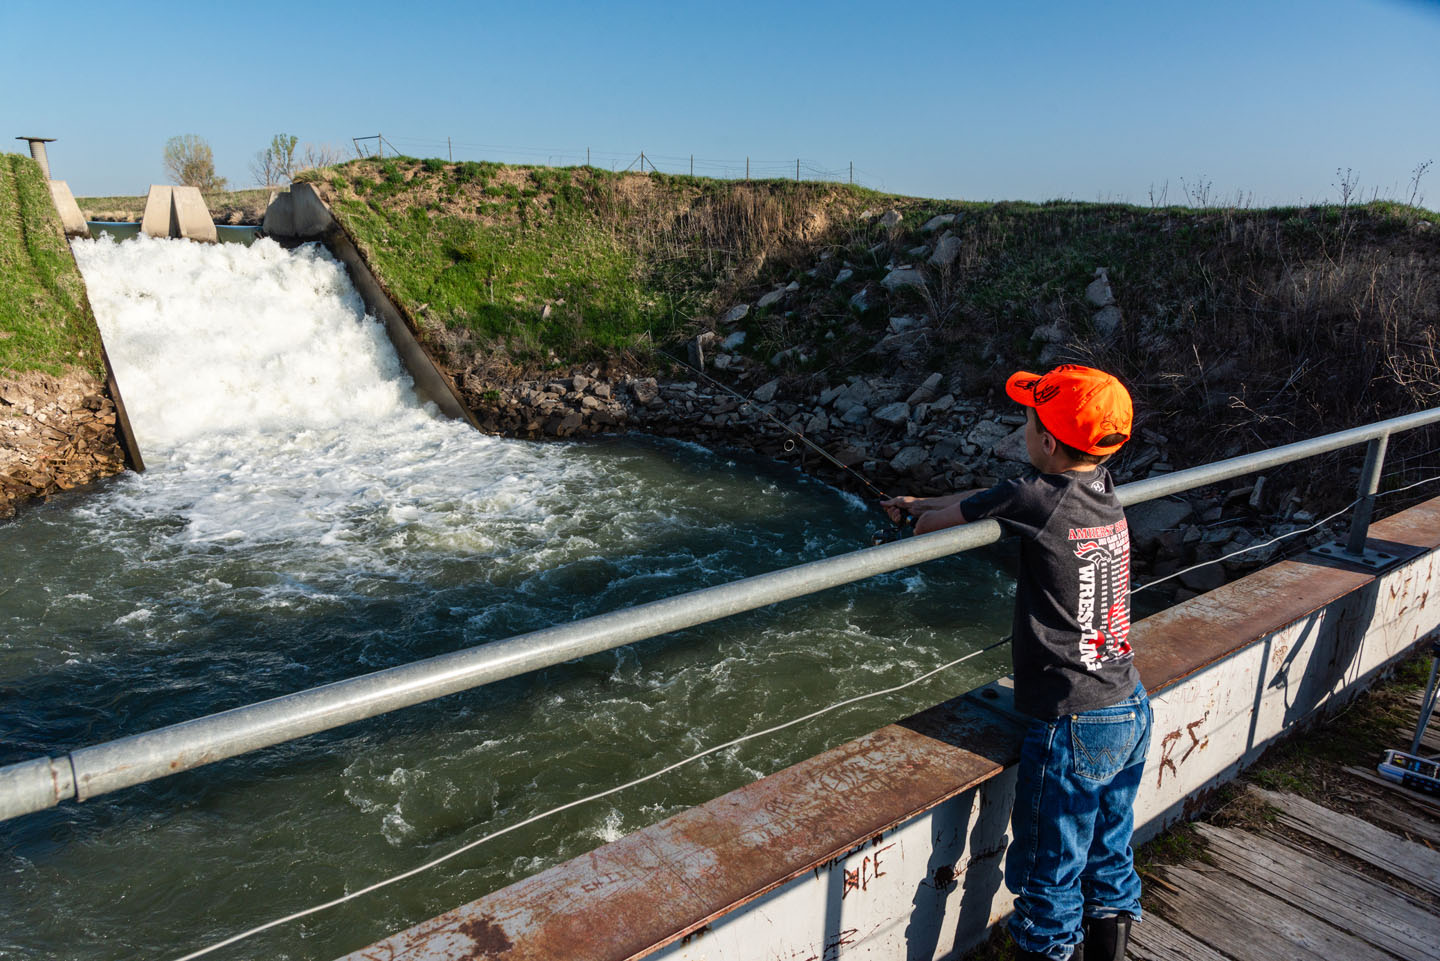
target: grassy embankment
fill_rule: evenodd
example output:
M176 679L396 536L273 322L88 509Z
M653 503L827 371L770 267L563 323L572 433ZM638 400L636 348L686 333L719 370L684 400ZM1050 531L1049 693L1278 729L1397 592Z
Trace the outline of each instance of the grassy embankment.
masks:
M36 371L58 376L68 367L82 368L103 379L99 332L85 296L83 281L67 245L46 183L38 165L29 158L13 154L0 154L0 378Z
M847 218L876 195L863 189L777 181L741 185L700 178L617 174L592 168L539 168L398 158L381 161L356 161L312 175L394 293L408 305L455 366L498 351L519 364L567 363L615 355L681 334L694 321L710 314L737 280L751 280L776 250L821 241L837 218Z
M646 363L646 349L707 329L729 308L793 280L800 290L773 308L750 311L744 352L782 374L840 379L861 372L919 381L932 369L956 376L973 396L994 388L1007 371L1037 363L1044 345L1036 328L1057 324L1069 355L1116 371L1132 385L1149 424L1187 445L1180 463L1191 463L1416 409L1440 401L1436 330L1440 317L1440 214L1392 203L1275 208L1150 208L1117 204L940 201L890 196L843 185L781 181L743 183L661 175L403 159L353 161L312 175L396 295L453 369L484 368L499 356L526 366L554 366L633 354ZM946 269L928 266L917 247L937 239L918 228L938 212L959 212L960 256ZM1124 319L1114 338L1098 337L1084 292L1097 266L1106 266ZM922 316L932 325L918 350L887 354L874 348L895 315ZM878 285L892 263L915 263L925 276L922 286L888 292ZM887 229L874 214L893 207L903 215L899 226ZM842 261L854 274L836 282ZM776 353L798 348L776 365Z

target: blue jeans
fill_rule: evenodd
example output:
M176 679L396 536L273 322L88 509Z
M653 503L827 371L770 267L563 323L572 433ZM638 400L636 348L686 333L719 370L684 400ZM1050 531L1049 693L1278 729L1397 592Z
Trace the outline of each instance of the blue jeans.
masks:
M1116 705L1049 721L1032 720L1023 738L1012 820L1012 841L1005 868L1006 886L1016 895L1015 912L1008 928L1021 950L1039 953L1054 961L1066 961L1082 938L1082 917L1107 917L1126 912L1139 921L1141 886L1130 847L1134 803L1149 742L1153 717L1143 686L1138 685L1130 697Z

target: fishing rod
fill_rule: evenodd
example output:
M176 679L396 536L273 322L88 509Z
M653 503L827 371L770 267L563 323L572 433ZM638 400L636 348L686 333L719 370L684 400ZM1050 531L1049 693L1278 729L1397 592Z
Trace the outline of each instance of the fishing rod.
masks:
M774 415L761 403L740 393L694 366L657 347L656 351L676 364L693 372L711 384L731 395L745 405L750 407L834 465L852 476L884 500L891 500L891 496L855 470L840 461L804 435ZM892 521L893 529L877 529L872 535L872 543L876 545L893 541L905 536L913 527L913 519L906 514L900 522ZM792 440L787 450L793 450Z

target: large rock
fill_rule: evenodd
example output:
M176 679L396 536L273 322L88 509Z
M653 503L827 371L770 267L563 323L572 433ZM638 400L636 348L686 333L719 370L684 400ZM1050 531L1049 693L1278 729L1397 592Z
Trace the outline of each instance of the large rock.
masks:
M958 237L947 234L939 240L933 253L929 259L929 263L935 266L943 268L951 266L959 256L961 249L961 242Z
M729 324L736 323L748 316L750 309L749 304L741 304L731 308L722 319L722 323Z
M1158 499L1137 504L1125 509L1132 546L1141 551L1149 551L1157 544L1160 536L1167 531L1177 529L1193 514L1191 504L1182 500Z
M752 396L754 400L760 403L768 403L774 399L780 383L778 379L773 379L755 390Z
M1103 308L1115 304L1115 299L1108 278L1108 270L1102 267L1095 270L1095 278L1086 288L1086 298L1094 307Z
M990 420L983 420L976 423L966 435L966 441L980 449L988 449L1013 432L1012 428Z
M901 449L897 455L890 461L890 467L898 473L903 474L911 473L927 463L928 457L927 451L923 447L915 446L909 446Z
M920 271L913 268L898 268L891 271L882 279L881 284L888 290L893 291L905 286L920 287L924 285L924 278Z
M647 406L657 399L659 391L657 380L653 378L639 378L630 382L630 389L637 403L643 406Z
M780 289L771 291L760 298L756 305L758 309L766 309L780 302L786 296L786 290L782 288Z
M851 279L854 275L853 269L849 268L844 268L837 273L833 283L839 285L844 283Z
M1112 305L1099 310L1093 317L1092 321L1097 335L1104 339L1109 339L1114 336L1122 320L1122 314L1119 307Z
M993 445L992 453L1001 460L1013 463L1029 464L1030 460L1025 438L1026 427L1018 427Z
M732 352L746 342L746 331L736 331L727 336L720 344L721 349L727 352Z
M907 399L908 403L915 404L929 403L937 398L939 389L944 377L939 373L931 373L920 386L915 389Z
M955 222L957 218L957 214L952 213L948 214L943 214L933 217L922 226L921 231L925 233L929 233L940 228L951 224Z
M905 316L898 316L890 318L888 328L891 333L899 333L925 325L922 319Z
M897 210L889 209L880 217L879 222L882 227L889 229L896 227L902 221L902 214Z
M873 415L876 420L895 426L906 423L909 419L911 412L910 405L902 401L897 401L883 406L876 410Z

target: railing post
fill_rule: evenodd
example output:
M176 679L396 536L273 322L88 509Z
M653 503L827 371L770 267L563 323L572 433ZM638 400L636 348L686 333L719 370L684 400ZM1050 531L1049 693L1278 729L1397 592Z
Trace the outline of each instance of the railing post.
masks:
M1388 442L1388 432L1369 441L1358 490L1359 500L1353 516L1346 548L1346 553L1353 557L1362 557L1365 552L1365 545Z

